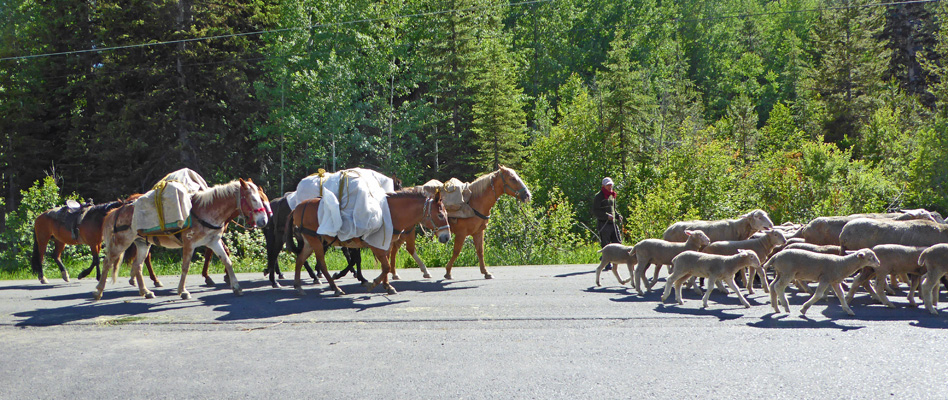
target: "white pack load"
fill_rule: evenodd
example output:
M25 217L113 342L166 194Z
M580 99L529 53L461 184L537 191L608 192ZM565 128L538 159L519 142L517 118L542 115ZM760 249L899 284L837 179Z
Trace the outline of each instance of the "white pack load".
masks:
M444 183L435 179L429 181L422 185L426 193L430 196L434 196L438 190L442 195L442 202L449 217L462 218L470 218L475 216L474 211L468 203L472 193L470 189L470 183L463 182L456 178L452 178Z
M315 198L321 198L318 214L319 227L317 233L337 237L341 242L357 237L374 247L386 250L390 247L393 229L385 193L394 192L394 181L385 175L372 170L360 168L353 168L332 173L322 171L301 180L296 191L286 195L288 205L293 210L303 201Z
M192 170L185 168L167 175L156 183L152 190L135 200L132 229L142 235L151 235L173 233L190 227L191 223L190 213L191 207L191 195L199 191L209 189L206 181L198 174Z

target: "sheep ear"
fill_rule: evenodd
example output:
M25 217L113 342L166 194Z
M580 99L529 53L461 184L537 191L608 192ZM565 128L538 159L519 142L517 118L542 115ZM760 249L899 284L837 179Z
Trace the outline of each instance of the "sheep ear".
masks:
M684 230L684 234L687 236L691 236L693 232L694 231L690 231L686 230L685 232Z
M866 257L866 253L861 251L857 253L857 257L861 259L867 258Z

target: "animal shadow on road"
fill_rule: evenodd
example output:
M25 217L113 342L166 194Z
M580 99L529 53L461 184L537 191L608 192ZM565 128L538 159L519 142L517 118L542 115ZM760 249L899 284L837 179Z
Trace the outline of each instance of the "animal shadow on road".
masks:
M191 302L187 303L174 301L177 297L155 302L118 300L114 298L93 302L91 293L83 293L74 295L83 298L88 298L89 302L54 308L38 309L14 313L15 317L24 319L14 325L20 327L32 326L37 327L54 326L88 320L100 320L108 323L110 317L144 316L150 313L154 313L200 306L199 303ZM116 291L124 298L139 298L137 289ZM71 295L62 297L75 297Z

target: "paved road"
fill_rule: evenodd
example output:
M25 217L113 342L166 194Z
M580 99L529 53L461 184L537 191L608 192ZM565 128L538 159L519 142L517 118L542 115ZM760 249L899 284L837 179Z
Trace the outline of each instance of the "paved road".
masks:
M477 399L552 398L878 398L945 399L948 395L948 311L933 317L922 309L891 309L869 304L864 294L856 298L855 317L847 317L834 297L819 303L802 319L798 311L805 296L791 297L792 315L773 313L766 294L749 295L753 308L743 309L733 295L714 294L709 309L701 310L699 297L687 291L684 306L658 304L658 292L641 297L604 274L602 288L594 287L593 265L555 266L493 267L494 280L483 280L475 268L458 268L454 280L421 279L418 269L401 270L403 280L394 283L400 294L367 293L349 277L342 281L346 296L334 298L324 285L306 285L307 296L299 298L291 288L273 289L259 274L239 274L246 295L237 298L223 284L205 288L194 275L189 280L192 300L181 300L174 294L177 278L166 276L156 299L143 299L123 280L107 286L103 301L91 302L94 281L42 285L34 281L0 281L0 399L64 398L77 399L182 398L473 398Z

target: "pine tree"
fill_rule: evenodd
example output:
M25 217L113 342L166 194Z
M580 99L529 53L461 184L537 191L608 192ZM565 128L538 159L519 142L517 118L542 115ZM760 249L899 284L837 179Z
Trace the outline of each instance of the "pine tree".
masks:
M879 97L885 88L885 73L890 63L891 51L886 48L886 41L880 39L884 21L884 8L867 5L869 0L845 0L840 8L827 10L822 13L814 31L814 46L816 61L811 74L814 89L826 104L827 116L824 126L825 140L847 146L858 137L859 129L880 104Z
M475 135L479 155L477 162L482 171L492 171L503 165L519 168L522 157L522 145L526 139L524 103L522 89L516 85L515 65L512 61L502 41L498 39L492 39L485 42L486 68L477 79L478 87L473 108L473 126L472 130Z

